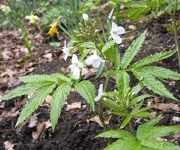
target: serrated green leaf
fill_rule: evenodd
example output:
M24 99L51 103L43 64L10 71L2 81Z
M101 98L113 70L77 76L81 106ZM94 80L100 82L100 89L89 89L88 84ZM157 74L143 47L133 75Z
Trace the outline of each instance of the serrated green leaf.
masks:
M121 67L122 69L126 69L127 67L131 62L142 46L143 43L145 39L145 37L147 30L145 30L131 45L126 51L122 59L121 63Z
M132 99L131 101L130 99L130 106L134 106L133 105L138 103L139 102L140 102L145 99L151 97L152 97L152 96L148 94L143 94L145 95L141 95Z
M153 127L154 126L148 127L144 126L139 129L139 130L143 130L144 133L146 130L146 135L145 133L143 137L142 135L140 139L155 139L155 138L167 136L180 132L180 127L179 125L175 125L173 126L159 126L155 127L157 126ZM140 131L141 133L143 132L141 131Z
M76 91L87 101L87 103L91 104L90 105L92 110L94 111L94 106L95 92L95 86L89 81L83 81L79 83L75 86Z
M52 125L52 126L53 132L58 121L59 115L60 117L61 110L67 98L67 97L69 94L71 87L71 85L67 83L63 83L65 84L60 85L55 91L53 95L53 96L50 107L50 117Z
M125 97L128 92L129 88L130 78L127 72L123 71L122 71L118 73L117 76L117 77L116 81L119 94L122 99Z
M96 74L96 78L99 78L101 75L104 69L105 63L103 60L98 68L98 70Z
M141 144L147 147L153 148L159 150L180 150L180 147L171 143L167 142L151 140L145 139L147 140L141 140Z
M102 53L104 53L112 48L115 44L115 42L113 40L111 41L106 42L106 43L102 49Z
M134 139L133 138L129 139L120 139L107 146L104 150L139 150L141 149L141 145Z
M49 76L51 77L55 78L53 77L57 78L57 79L59 83L66 82L70 83L71 81L72 80L68 77L62 74L58 73L55 73Z
M103 101L104 106L111 110L112 113L119 116L125 116L128 114L128 110L127 112L126 108L123 107L123 105L120 105L116 103L116 102L111 100L107 98L104 100Z
M174 50L170 51L167 51L158 53L151 55L148 56L138 61L131 66L131 68L136 68L148 65L159 61L167 58L171 56L177 52Z
M52 92L56 85L54 84L52 84L52 85L44 87L43 87L40 89L34 94L32 99L28 100L23 109L16 123L16 127L17 126L28 118L38 107L39 106L40 106L46 97L47 96Z
M131 115L127 115L123 121L121 125L120 129L123 129L131 120L132 116Z
M113 49L112 58L113 56L113 62L116 70L119 70L120 68L120 53L118 47L117 47Z
M81 44L80 47L86 49L96 50L97 49L95 44L93 43L95 42L85 42Z
M47 83L40 84L36 84L28 83L30 84L19 86L21 87L18 87L13 90L9 93L3 96L2 98L3 100L7 100L17 97L28 94L35 91L40 88L44 86L46 86L49 84Z
M54 83L58 82L57 79L58 78L56 78L51 75L27 75L29 76L24 76L19 78L20 80L21 81L25 83L30 83L30 82L34 83L45 82L56 82Z
M139 83L135 86L132 88L131 93L130 91L132 98L135 94L136 95L140 92L143 87L143 84L141 82Z
M149 74L157 78L164 79L180 80L180 74L176 72L172 71L171 70L156 66L147 66L139 68L138 67L137 71L140 72L144 73Z
M134 137L130 132L123 130L111 130L101 133L97 136L95 137L100 138L100 137L107 138L123 138L121 139L126 138L124 139L130 138L134 138Z
M150 75L141 73L134 70L133 73L138 79L139 80L141 80L142 77L143 80L142 81L143 85L147 87L148 89L153 91L153 92L162 96L164 96L171 99L178 101L165 87L161 82L152 76Z

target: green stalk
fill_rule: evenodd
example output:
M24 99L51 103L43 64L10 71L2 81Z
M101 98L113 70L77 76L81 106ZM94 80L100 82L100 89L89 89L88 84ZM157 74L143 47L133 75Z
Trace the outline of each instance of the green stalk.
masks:
M130 132L134 135L135 135L135 131L132 125L131 120L129 123Z
M100 99L99 103L98 104L98 113L100 121L105 131L107 130L107 128L104 122L103 111L103 99ZM109 78L106 78L105 86L104 91L106 91L109 83Z
M178 34L176 22L176 16L177 4L177 0L176 1L176 6L174 12L174 14L172 16L172 22L174 30L174 36L175 40L176 48L178 55L179 69L180 71L180 46L178 38Z
M176 48L178 55L179 69L180 71L180 49L178 37L178 33L177 29L176 20L175 16L173 15L172 19L174 31L174 36L175 40Z

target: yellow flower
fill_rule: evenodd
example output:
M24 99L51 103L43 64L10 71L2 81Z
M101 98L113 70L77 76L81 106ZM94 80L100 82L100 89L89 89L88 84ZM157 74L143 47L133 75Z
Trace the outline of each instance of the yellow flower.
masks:
M59 16L57 20L49 26L51 27L48 33L50 36L54 36L54 34L58 34L57 35L59 34L57 27L60 22L61 16Z
M59 21L54 22L52 25L51 23L51 27L48 33L50 36L54 36L52 35L56 34L58 35L59 33L57 27L59 23Z
M0 8L2 11L7 13L10 12L10 7L6 5L0 5Z

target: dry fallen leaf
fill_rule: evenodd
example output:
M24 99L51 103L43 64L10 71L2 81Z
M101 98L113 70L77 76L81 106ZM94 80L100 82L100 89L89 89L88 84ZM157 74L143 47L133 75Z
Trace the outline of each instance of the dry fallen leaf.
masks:
M37 113L35 113L30 117L29 122L28 128L29 126L29 128L33 128L33 127L37 126L38 118L37 116L40 114Z
M34 141L37 141L40 137L42 135L43 131L46 126L45 123L39 123L37 126L37 132L32 132L32 136Z
M86 69L88 68L83 68L82 73L82 77L83 75L84 79L87 79L96 75L97 69L96 68Z
M178 104L170 103L158 103L156 104L155 104L150 105L154 108L164 111L173 110L179 112L180 110L180 106Z
M32 132L32 136L34 141L36 141L41 137L44 135L48 128L52 126L51 122L50 121L49 119L48 121L42 122L37 125L37 132Z
M11 144L13 143L9 141L5 141L4 144L4 146L5 150L16 150L14 148L15 144Z
M96 116L90 119L87 119L87 121L88 125L90 121L98 123L101 127L103 127L101 123L100 119L98 115L96 115ZM109 122L111 118L111 116L106 120L104 122L106 125L110 123Z
M67 103L66 111L68 111L72 109L78 109L76 108L81 109L81 102L76 102L74 103L73 103L69 105Z

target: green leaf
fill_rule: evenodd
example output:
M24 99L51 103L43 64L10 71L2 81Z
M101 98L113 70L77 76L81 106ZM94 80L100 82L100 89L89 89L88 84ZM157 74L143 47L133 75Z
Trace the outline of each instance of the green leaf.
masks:
M180 127L179 125L176 125L172 126L165 126L149 127L144 127L143 131L147 130L145 131L147 131L145 135L142 137L140 138L143 139L141 138L146 139L155 139L155 138L167 136L180 132Z
M104 100L103 101L104 106L111 110L112 113L119 116L125 116L128 114L128 110L127 112L126 108L123 107L123 105L120 105L118 104L114 101L110 99L107 98Z
M140 72L144 73L149 74L157 78L164 79L180 80L180 74L176 72L172 71L171 70L160 67L154 66L146 66L144 67L138 68L137 71Z
M133 138L129 139L120 139L107 146L104 150L139 150L141 149L141 145Z
M142 81L143 85L147 87L148 89L153 91L153 92L162 96L166 96L165 97L178 101L177 100L165 87L161 82L152 76L150 75L144 74L139 72L133 71L133 73L138 79L139 81L142 77L143 80Z
M130 138L134 138L134 137L130 132L123 130L111 130L101 133L97 136L96 135L97 138L101 137L106 138L123 138L121 139L126 138L124 139Z
M159 142L161 141L150 140L146 139L147 140L143 139L145 140L141 140L141 144L147 147L153 148L159 150L180 150L180 147L168 142L161 142L163 141Z
M85 42L81 44L80 47L86 49L96 50L97 48L94 43L95 42Z
M50 117L52 125L53 133L55 128L55 127L58 121L59 115L60 117L61 110L67 98L67 97L69 94L71 87L71 85L67 83L63 83L65 84L60 85L55 91L53 95L52 102L51 100Z
M111 49L115 44L114 40L110 41L106 42L106 43L102 49L102 53L104 53L109 50L111 50Z
M19 86L21 87L18 87L10 92L10 93L7 94L2 97L3 100L7 100L17 97L28 94L35 91L39 88L44 87L42 86L47 86L48 84L49 83L40 84L36 84L28 83L30 84Z
M44 87L43 87L40 89L34 94L32 99L28 100L23 109L17 121L16 126L17 126L28 118L38 107L39 106L41 105L46 97L47 96L52 92L56 85L54 84L52 84L52 85Z
M60 83L67 82L71 82L71 79L68 77L62 74L58 73L55 73L49 76L54 78L55 77L58 81Z
M109 70L103 74L104 77L109 78L116 75L119 71L120 70Z
M130 78L127 72L123 71L121 71L121 72L117 74L117 79L116 80L117 86L120 96L122 99L127 95L129 88Z
M131 115L127 115L123 121L121 125L120 129L123 129L131 120L132 116Z
M135 86L132 88L131 93L130 91L132 98L135 94L136 95L140 92L143 87L143 84L141 82L139 83Z
M92 110L94 111L94 106L95 92L95 86L89 81L83 81L79 83L75 86L75 88L77 91L87 102L88 103L90 104Z
M120 55L118 47L114 48L112 55L113 59L113 62L116 70L119 70L120 68Z
M158 53L151 55L148 56L138 61L134 64L130 67L132 68L136 68L148 65L159 61L167 58L171 56L177 52L174 50L171 51L166 51Z
M34 82L32 83L46 82L55 82L56 84L57 80L57 79L51 75L31 75L22 77L18 78L21 79L19 80L25 83L27 83Z
M103 60L98 68L98 70L96 74L96 79L101 76L102 73L104 69L105 63Z
M126 69L127 67L131 62L142 46L143 43L145 39L145 37L147 30L145 30L144 33L141 34L131 45L126 51L122 59L121 63L121 67L122 69Z
M138 103L139 102L140 102L145 99L151 97L152 97L152 96L148 94L143 94L145 95L141 95L132 99L130 102L130 106L132 106Z

